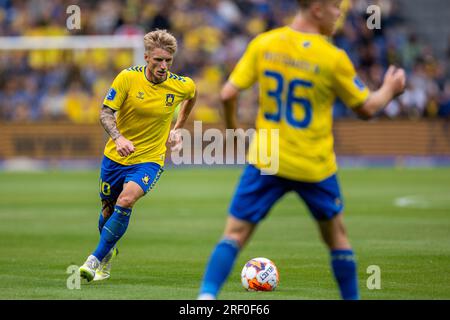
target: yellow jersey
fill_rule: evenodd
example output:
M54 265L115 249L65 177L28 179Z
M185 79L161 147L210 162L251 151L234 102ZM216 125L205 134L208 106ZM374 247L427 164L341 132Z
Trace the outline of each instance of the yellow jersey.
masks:
M168 72L167 79L161 83L155 84L149 81L145 74L146 66L137 66L122 70L114 80L110 89L103 102L104 105L116 111L117 128L124 137L132 142L136 151L127 157L121 157L116 150L115 142L110 138L106 144L103 155L114 161L124 165L129 165L146 162L153 162L163 166L165 158L166 144L174 112L178 104L194 97L196 88L192 79Z
M255 125L258 139L253 139L249 149L248 160L263 171L267 164L259 159L258 155L278 153L279 165L277 175L294 180L309 182L319 182L337 172L337 166L333 143L332 125L334 100L338 97L350 108L360 107L365 101L370 92L357 75L353 65L346 53L329 42L328 38L319 34L303 33L286 26L261 34L251 41L229 78L230 82L239 89L245 89L259 82L259 107ZM279 150L271 150L270 134L258 134L263 129L279 129Z

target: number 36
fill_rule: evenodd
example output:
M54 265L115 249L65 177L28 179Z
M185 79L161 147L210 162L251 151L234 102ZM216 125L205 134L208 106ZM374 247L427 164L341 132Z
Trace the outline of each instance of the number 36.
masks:
M283 110L287 122L292 126L296 128L307 128L311 122L312 118L312 108L310 100L303 97L299 97L294 95L295 90L297 87L312 88L313 84L312 82L300 79L294 79L289 82L285 104L283 103L284 79L280 73L273 71L268 71L268 70L263 73L267 77L275 79L277 83L276 89L267 91L268 96L276 100L277 110L273 113L265 112L264 115L266 119L277 122L280 122L283 115ZM305 117L301 120L294 119L294 105L299 105L304 109ZM286 108L282 108L284 104Z

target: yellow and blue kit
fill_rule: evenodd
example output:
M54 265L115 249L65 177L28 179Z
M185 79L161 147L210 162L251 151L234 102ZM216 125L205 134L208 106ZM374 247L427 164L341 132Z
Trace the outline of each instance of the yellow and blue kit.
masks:
M365 102L369 95L369 91L359 78L347 54L330 43L327 37L319 34L303 33L286 26L259 35L251 42L230 76L229 81L238 89L246 89L258 82L259 86L259 107L255 125L257 139L253 139L249 149L248 160L252 165L245 169L229 211L238 218L256 223L265 216L275 202L288 191L294 190L303 198L316 219L329 219L342 210L343 206L336 175L337 165L333 145L332 123L334 101L338 96L349 108L357 108ZM259 174L268 165L259 159L259 155L266 154L273 158L275 151L279 159L278 171L274 177ZM266 130L279 129L279 149L271 150L271 134L258 134L262 129Z
M135 148L135 152L126 158L121 157L116 151L114 141L109 138L104 151L105 156L118 163L128 165L146 162L154 162L163 166L166 148L165 144L168 136L174 111L178 104L193 97L195 93L195 85L191 78L179 76L169 72L166 80L162 83L154 84L147 79L145 73L145 66L136 66L121 71L114 81L102 104L117 111L117 125L118 129L124 137L132 142Z
M235 218L247 221L255 225L264 218L275 203L287 192L294 191L303 199L314 218L319 221L330 220L343 211L343 204L336 174L337 166L333 146L332 125L334 100L338 96L349 108L356 108L362 105L368 97L369 91L357 76L354 68L345 52L336 48L322 35L298 32L287 26L261 34L252 41L228 80L238 89L245 89L259 82L259 107L256 122L256 134L251 143L248 158L250 164L244 169L228 212ZM216 297L232 269L242 245L233 237L224 237L216 246L211 254L200 288L200 297L209 298ZM330 248L331 268L343 299L359 299L356 263L352 249L342 249ZM278 157L277 173L267 174L268 170L274 167L265 160ZM272 143L272 132L278 132L279 149Z
M332 45L325 36L298 32L286 26L261 34L250 43L246 51L229 78L230 82L240 89L248 88L258 81L259 85L259 109L256 121L256 130L265 129L279 129L279 170L277 175L286 178L306 182L319 182L335 173L337 168L333 145L332 125L334 100L338 97L350 108L360 107L368 97L369 91L358 77L354 68L346 53ZM259 148L265 148L271 144L260 140L265 136L261 134L259 143L252 143L249 152L249 160L254 160L256 168L264 169L264 165L259 162L256 156Z
M125 182L134 181L140 185L144 192L148 192L150 188L157 180L162 171L165 159L166 145L174 112L178 104L194 97L196 88L192 79L168 72L167 79L161 83L155 84L148 80L145 73L146 66L135 66L121 71L114 80L102 104L116 111L117 127L122 136L131 141L135 148L135 152L126 157L122 157L117 153L115 143L110 137L106 144L102 165L100 194L102 198L117 198Z

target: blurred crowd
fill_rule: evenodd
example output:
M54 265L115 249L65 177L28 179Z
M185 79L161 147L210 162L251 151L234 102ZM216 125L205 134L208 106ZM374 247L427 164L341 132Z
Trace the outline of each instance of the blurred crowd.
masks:
M298 7L295 0L236 0L109 0L99 1L77 0L0 0L0 36L67 35L142 35L156 28L170 30L179 42L179 53L176 57L172 72L192 77L198 85L199 97L192 119L214 122L220 121L220 104L217 97L220 87L251 39L260 32L290 23ZM93 123L98 121L98 110L114 76L122 69L134 65L133 54L130 49L55 50L9 51L0 49L0 121L16 121L20 122L65 120L81 123ZM344 15L333 41L338 46L347 52L357 68L361 77L372 90L381 84L387 65L394 64L404 67L408 74L407 91L387 107L381 116L389 118L422 118L450 117L450 38L446 56L437 59L430 45L418 38L413 30L406 28L405 20L396 2L387 0L369 1L379 5L382 10L381 30L369 30L366 24L368 3L364 0L343 0ZM247 91L243 96L239 111L241 120L251 122L257 110L256 94ZM67 7L75 3L81 8L81 28L77 30L66 30ZM335 118L355 116L337 100L334 111Z

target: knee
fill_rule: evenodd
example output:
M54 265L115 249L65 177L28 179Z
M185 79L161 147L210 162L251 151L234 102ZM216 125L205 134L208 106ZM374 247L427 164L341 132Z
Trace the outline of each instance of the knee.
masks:
M350 247L350 245L345 228L341 227L343 228L335 229L328 233L324 233L322 234L322 238L327 247L331 250L338 249L345 249Z
M132 208L134 205L136 201L136 200L134 197L126 195L120 195L118 199L116 204L122 207L127 208Z
M243 248L252 234L253 226L248 225L250 226L242 226L238 228L229 229L224 231L223 238L225 239L229 239L235 242L239 247L239 248Z
M240 247L238 248L243 248L247 242L254 230L256 225L247 221L241 220L234 217L230 215L227 219L224 232L223 234L223 238L232 240Z

